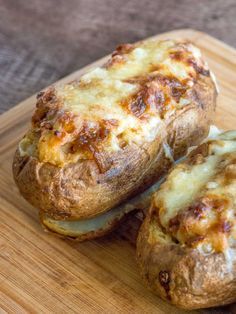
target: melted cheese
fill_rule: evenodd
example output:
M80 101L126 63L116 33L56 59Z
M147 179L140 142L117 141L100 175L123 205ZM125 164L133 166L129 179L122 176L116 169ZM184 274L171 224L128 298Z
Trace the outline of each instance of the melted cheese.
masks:
M62 98L64 103L65 108L77 114L82 114L85 119L91 119L91 116L95 120L108 119L115 119L119 121L119 127L113 131L118 135L125 132L123 138L129 142L132 141L138 144L143 140L148 141L152 141L155 137L159 129L160 119L157 113L151 114L146 124L125 110L120 104L123 100L136 93L140 88L140 84L135 82L129 83L125 81L133 78L153 73L152 68L159 67L158 73L165 75L172 75L180 79L188 79L192 81L191 77L195 77L196 73L192 66L182 62L176 62L170 58L171 49L179 49L174 41L166 41L160 42L152 41L148 41L138 44L141 46L134 49L129 53L125 54L125 59L119 64L112 65L107 68L96 68L81 77L79 85L65 85L57 89L58 96ZM197 48L191 45L191 53L196 51L195 56L197 60L201 60L201 54ZM180 103L182 106L189 104L189 100L181 98ZM114 150L118 149L118 145L114 140L111 144Z
M191 203L199 192L213 175L214 175L218 158L215 156L211 156L205 163L195 166L190 169L183 167L181 164L174 169L169 176L167 181L163 184L162 188L159 192L157 198L157 203L164 201L160 209L161 221L163 226L167 226L171 218L173 218L177 214L179 210L186 206L190 205Z
M143 103L139 103L133 113L129 106L138 97L138 93L143 92L148 88L152 90L151 83L158 74L165 78L171 77L182 84L185 91L178 100L170 92L171 87L159 82L158 90L164 93L169 102L163 114L170 115L176 110L191 103L187 95L187 90L193 86L198 74L195 64L200 69L208 70L208 66L202 59L199 49L188 43L181 43L170 40L163 41L147 40L130 46L126 49L116 52L106 65L91 70L82 76L78 81L62 86L55 86L55 96L60 104L56 112L50 113L43 117L35 131L41 130L41 137L30 144L25 148L25 152L30 155L32 146L37 146L36 150L40 161L62 166L69 162L75 162L79 159L87 158L88 151L81 149L71 152L66 148L76 140L84 122L91 130L95 124L100 126L110 120L114 120L118 123L109 130L109 134L99 144L99 151L117 151L121 149L123 144L128 145L133 143L140 145L145 142L152 142L157 135L162 122L158 107L153 98L155 94L151 95L152 91L149 91L150 100L146 100L145 109L142 118L136 112ZM71 113L73 117L74 132L68 132L61 120L62 114ZM45 129L45 123L51 123L53 127ZM55 131L63 134L59 141ZM181 58L173 58L176 53L181 54ZM156 105L148 104L151 100Z
M236 204L236 131L230 131L218 135L212 136L216 139L210 139L208 143L208 154L202 162L191 165L187 163L180 164L175 167L154 197L154 203L156 208L158 208L160 223L165 228L177 238L180 243L187 243L195 238L198 247L200 251L206 254L210 254L214 251L223 251L227 253L231 248L230 255L235 250L236 238L236 222L235 218ZM200 212L197 204L196 212L189 210L190 206L195 206L196 202L202 200L205 207ZM171 229L171 221L176 218L179 219L173 229ZM228 243L234 243L232 249Z

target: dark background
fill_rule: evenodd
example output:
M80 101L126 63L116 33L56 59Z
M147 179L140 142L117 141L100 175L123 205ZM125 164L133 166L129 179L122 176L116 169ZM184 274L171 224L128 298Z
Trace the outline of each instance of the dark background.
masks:
M8 109L27 97L60 78L107 54L113 50L117 44L125 42L132 42L159 33L169 30L188 27L204 31L235 47L236 43L236 0L230 0L130 0L24 0L0 0L0 113Z

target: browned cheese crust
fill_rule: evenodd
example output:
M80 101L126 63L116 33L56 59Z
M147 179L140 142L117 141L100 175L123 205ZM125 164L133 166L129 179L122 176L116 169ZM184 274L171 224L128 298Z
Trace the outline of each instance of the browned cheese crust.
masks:
M139 144L131 142L127 144L119 141L120 149L116 151L103 149L109 136L116 127L117 122L113 120L100 123L95 131L95 136L91 135L91 130L84 125L76 130L73 114L67 111L63 111L62 99L58 97L54 88L49 89L39 95L36 112L33 117L31 132L29 136L33 137L33 142L42 145L44 133L51 137L47 144L49 148L68 137L74 135L77 139L68 144L71 156L78 151L84 153L84 157L75 161L57 164L46 160L42 152L36 150L32 153L22 154L18 147L13 162L13 172L16 183L22 195L34 206L50 217L61 220L74 220L96 216L108 210L149 187L169 169L173 161L166 153L163 144L168 144L175 160L184 155L190 146L198 144L208 133L216 102L216 89L208 70L198 67L194 62L192 66L196 75L193 81L193 86L184 91L179 86L177 80L158 75L144 79L135 77L134 82L138 81L139 91L128 100L128 104L123 102L122 106L130 110L129 115L134 115L136 119L146 119L151 106L148 102L152 101L161 120L157 135L153 141L145 141ZM184 92L190 103L175 110L170 114L165 113L168 107L168 98L163 99L149 83L157 81L170 90L173 98L178 99ZM135 47L130 44L129 48L119 49L113 56L109 64L105 64L106 68L113 67L118 56L122 56ZM50 124L58 113L62 115L63 132L55 130L54 125ZM181 54L176 54L175 58L181 58Z

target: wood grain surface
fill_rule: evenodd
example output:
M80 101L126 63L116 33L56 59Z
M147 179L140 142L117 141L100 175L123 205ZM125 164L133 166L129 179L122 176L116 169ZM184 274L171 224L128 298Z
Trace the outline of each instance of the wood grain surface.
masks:
M0 116L0 313L6 313L175 313L184 313L161 300L145 288L139 275L135 260L135 237L138 227L138 220L133 216L119 229L108 236L98 240L84 243L79 243L58 238L44 232L39 223L37 210L33 208L20 196L14 183L11 172L12 157L18 141L27 129L35 102L35 95ZM235 97L236 91L236 54L235 50L208 35L191 30L180 30L156 36L158 38L188 38L199 46L208 61L218 80L221 94L218 99L218 107L215 122L220 128L227 129L234 128L236 119ZM236 307L232 305L224 308L188 312L191 313L236 313ZM71 74L60 82L67 82L81 75L88 67ZM92 66L101 64L105 59L95 62Z
M236 47L236 0L164 0L65 0L0 0L0 114L12 107L22 100L62 77L84 66L114 50L117 45L124 42L133 42L166 31L188 27L204 31L225 42Z

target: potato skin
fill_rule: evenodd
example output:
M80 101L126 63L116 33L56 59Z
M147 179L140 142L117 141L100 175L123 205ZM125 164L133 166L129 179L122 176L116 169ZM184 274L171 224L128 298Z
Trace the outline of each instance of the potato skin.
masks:
M69 164L61 168L48 163L40 163L36 158L27 156L20 156L19 149L16 150L13 163L13 173L15 181L22 195L34 206L38 208L53 219L62 219L73 220L93 217L108 210L149 187L169 169L172 163L165 153L163 143L168 143L172 150L174 159L178 159L186 153L188 147L199 144L207 135L215 107L216 99L216 89L211 77L199 74L198 80L189 91L189 97L191 103L178 110L168 119L163 120L158 136L154 141L141 146L135 145L124 148L122 152L110 153L104 157L112 159L112 167L102 174L94 160L86 160Z
M150 223L153 218L150 214L145 220L140 230L137 241L137 261L143 278L147 285L155 293L163 299L168 301L178 307L185 309L197 309L229 304L235 302L236 288L235 279L236 263L230 265L223 253L216 254L202 255L197 249L193 249L181 246L173 242L166 243L155 241L150 241Z

